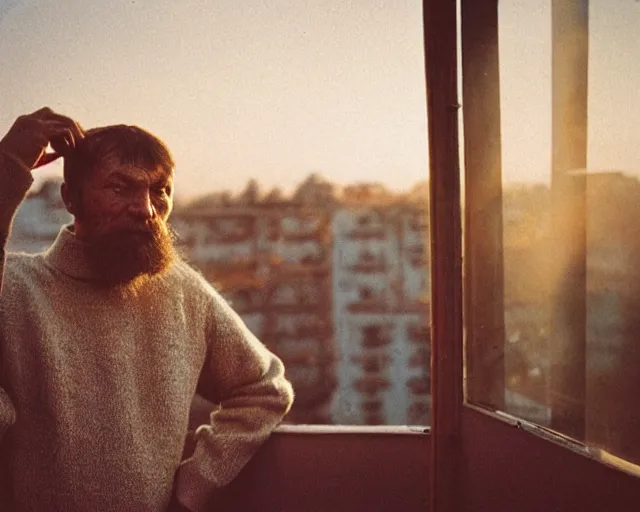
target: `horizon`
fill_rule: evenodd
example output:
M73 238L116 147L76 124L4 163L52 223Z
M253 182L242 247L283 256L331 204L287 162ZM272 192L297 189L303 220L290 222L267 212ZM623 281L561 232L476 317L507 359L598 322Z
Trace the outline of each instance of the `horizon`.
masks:
M380 182L370 181L358 181L339 184L331 181L321 174L315 173L309 173L288 189L280 187L264 187L256 177L249 177L245 183L235 190L221 188L204 190L190 196L180 195L174 195L174 201L183 205L187 205L218 194L228 194L233 201L238 200L252 181L258 185L258 195L260 200L265 199L276 188L282 193L283 200L289 200L301 185L314 176L321 182L331 184L334 188L334 194L338 199L348 187L367 186L375 187L380 186L384 187L384 191L398 197L411 194L419 187L428 185L429 181L428 177L415 182L405 189L397 189ZM541 187L550 188L550 181L517 181L503 182L503 191L507 192L519 189L531 189ZM63 182L62 174L47 176L34 182L28 195L38 194L49 184L59 184ZM606 169L604 170L588 170L587 176L617 175L634 179L640 183L640 173L630 172L618 169Z

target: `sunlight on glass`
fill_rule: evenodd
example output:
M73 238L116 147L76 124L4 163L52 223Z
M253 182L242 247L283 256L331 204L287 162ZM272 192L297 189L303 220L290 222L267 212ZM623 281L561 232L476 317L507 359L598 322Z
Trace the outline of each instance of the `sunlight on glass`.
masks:
M640 411L636 400L640 360L636 340L640 307L638 262L640 233L635 222L640 212L639 150L636 112L640 110L639 42L635 32L640 20L640 5L636 2L616 2L616 7L602 0L572 4L578 11L559 2L555 4L526 1L500 4L500 70L503 173L502 193L504 260L504 303L504 410L635 463L640 463L640 438L637 427ZM515 64L515 54L521 54L521 63ZM504 44L517 39L520 45ZM559 25L552 30L551 19Z

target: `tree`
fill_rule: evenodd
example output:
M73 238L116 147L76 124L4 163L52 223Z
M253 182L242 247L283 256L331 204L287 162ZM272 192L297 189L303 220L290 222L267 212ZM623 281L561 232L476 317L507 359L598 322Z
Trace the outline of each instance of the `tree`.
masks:
M240 197L240 201L244 204L249 205L255 205L259 203L260 199L260 192L258 182L254 179L250 179L247 184L246 188L242 193Z

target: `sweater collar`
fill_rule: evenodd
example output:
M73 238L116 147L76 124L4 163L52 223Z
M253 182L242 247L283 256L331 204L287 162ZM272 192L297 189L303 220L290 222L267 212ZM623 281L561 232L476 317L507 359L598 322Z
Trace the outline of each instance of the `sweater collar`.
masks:
M58 270L67 275L73 278L89 280L93 277L91 268L88 261L87 250L87 244L78 239L73 230L73 225L65 225L60 230L54 242L44 254L45 261Z

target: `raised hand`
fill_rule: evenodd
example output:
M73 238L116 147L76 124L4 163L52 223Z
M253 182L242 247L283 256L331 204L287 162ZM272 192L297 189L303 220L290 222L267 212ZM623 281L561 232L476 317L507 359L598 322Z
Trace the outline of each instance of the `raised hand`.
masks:
M71 118L55 113L50 108L46 107L32 113L18 117L8 132L0 141L0 155L4 155L27 171L30 171L54 160L65 153L70 148L75 147L77 141L84 137L84 132L80 125ZM50 144L56 153L46 153L46 148Z

